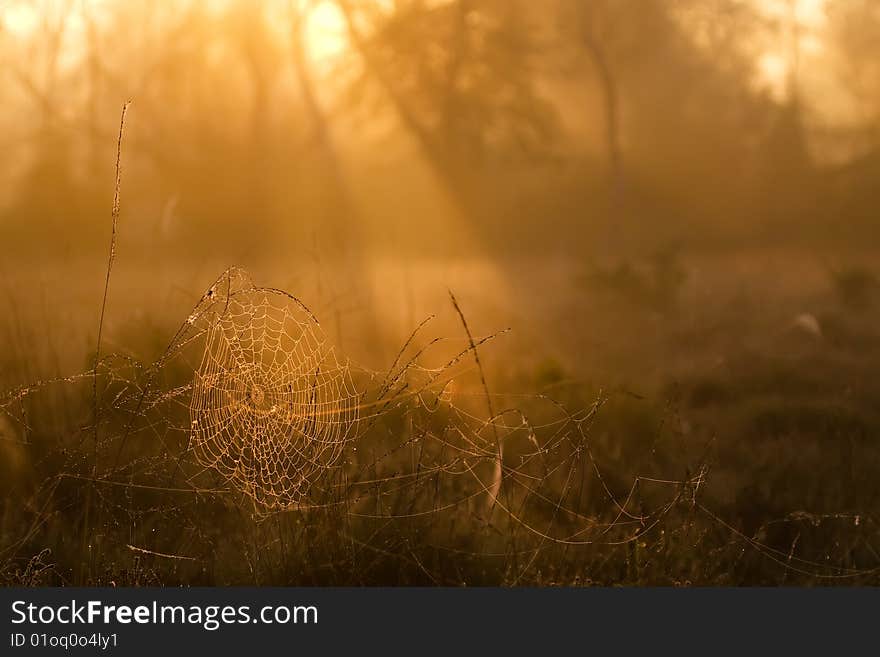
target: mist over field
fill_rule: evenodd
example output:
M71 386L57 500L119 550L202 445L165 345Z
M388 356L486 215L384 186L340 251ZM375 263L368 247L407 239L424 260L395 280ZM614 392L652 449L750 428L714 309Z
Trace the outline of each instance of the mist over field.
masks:
M880 485L880 250L880 4L871 0L191 0L2 0L0 12L0 580L6 584L545 585L878 585Z

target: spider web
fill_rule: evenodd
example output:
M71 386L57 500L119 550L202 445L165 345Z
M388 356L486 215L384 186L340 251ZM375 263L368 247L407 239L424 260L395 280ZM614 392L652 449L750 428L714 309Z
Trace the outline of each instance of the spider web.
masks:
M285 296L270 290L240 293L229 299L220 318L208 328L202 363L195 376L190 407L193 449L200 465L214 469L265 509L287 509L305 500L312 484L339 461L345 442L352 437L358 418L358 395L353 386L349 366L340 364L314 319Z

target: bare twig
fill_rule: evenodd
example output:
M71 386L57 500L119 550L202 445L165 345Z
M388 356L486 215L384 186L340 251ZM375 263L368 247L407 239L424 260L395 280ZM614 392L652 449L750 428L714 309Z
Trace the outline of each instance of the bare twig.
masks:
M491 512L497 501L498 494L500 490L503 476L503 444L500 439L495 421L496 416L484 371L475 342L464 315L453 292L449 289L449 294L453 305L462 323L469 342L469 346L473 353L475 362L477 366L486 400L487 408L493 432L496 449L495 467L492 483L488 490L489 494L488 510Z
M128 101L123 105L120 118L115 165L115 177L114 194L111 215L111 238L98 329L95 361L93 375L94 418L95 424L94 428L95 448L97 452L98 432L99 404L98 385L97 381L104 322L107 301L112 269L115 258L118 222L120 211L121 161L122 143L126 114L131 101Z

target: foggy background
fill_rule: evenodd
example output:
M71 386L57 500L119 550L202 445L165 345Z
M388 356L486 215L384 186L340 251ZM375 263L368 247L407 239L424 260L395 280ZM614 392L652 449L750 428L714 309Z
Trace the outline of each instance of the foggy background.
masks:
M871 0L456 0L0 0L0 390L92 367L109 243L116 143L121 105L131 99L124 136L118 250L109 292L103 350L154 360L208 286L231 264L247 268L257 283L290 290L315 312L336 348L365 368L384 371L418 322L437 313L436 334L467 344L446 290L453 289L476 337L511 328L481 351L492 393L553 394L583 408L599 390L615 392L595 433L597 454L623 481L662 451L712 452L713 471L706 490L729 523L751 537L764 522L794 513L854 513L876 508L880 387L875 378L880 344L880 265L876 244L880 182L880 3ZM772 546L824 556L831 534L790 529ZM78 415L60 402L32 421L76 426ZM855 538L836 543L845 559L874 550ZM12 470L29 461L28 451L16 448L5 461Z
M116 135L121 104L133 100L125 137L117 280L109 321L125 324L133 312L166 329L164 311L182 312L217 274L231 264L248 267L260 282L290 288L310 301L357 356L378 367L390 354L381 338L397 343L426 314L435 312L450 285L478 305L493 327L515 325L530 347L576 364L590 343L589 327L578 327L561 354L559 336L603 289L649 313L669 308L688 290L721 299L724 284L763 294L773 285L813 288L850 282L856 296L871 294L872 274L861 269L871 252L880 164L880 7L869 0L606 0L566 2L379 0L28 1L4 0L0 17L0 148L2 269L12 300L34 306L36 285L57 323L92 325L108 246ZM79 352L92 336L59 351ZM795 315L816 310L796 303Z
M878 7L868 0L712 0L519 3L515 1L249 1L151 2L5 0L1 8L3 237L18 247L33 244L34 220L55 237L48 247L62 255L103 249L119 106L127 99L135 100L126 147L125 230L140 254L162 254L298 257L315 243L323 254L462 255L587 254L623 244L647 249L670 243L721 245L863 239L871 228L868 199L878 140Z

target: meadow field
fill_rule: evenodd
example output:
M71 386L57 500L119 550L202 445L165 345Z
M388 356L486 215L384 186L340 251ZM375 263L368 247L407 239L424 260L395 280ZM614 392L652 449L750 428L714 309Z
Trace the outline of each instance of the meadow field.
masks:
M0 505L0 583L25 586L108 585L750 586L880 585L877 470L880 465L880 254L877 250L880 104L877 6L849 0L594 0L582 2L279 0L177 0L168 3L21 1L0 6Z
M326 491L310 507L267 515L219 477L206 477L188 448L185 419L141 417L120 462L114 461L135 400L106 398L139 384L108 368L97 448L105 453L94 470L91 378L47 384L5 409L11 418L4 423L4 575L8 583L193 584L634 584L694 585L875 583L874 520L878 388L872 358L879 339L874 285L843 282L819 257L779 251L675 256L675 289L656 291L663 274L651 259L612 274L583 262L537 262L501 275L491 262L463 261L376 264L381 291L373 302L331 292L325 275L323 294L310 268L273 264L252 274L294 291L314 307L333 346L357 362L355 384L369 394L419 321L436 314L409 349L430 347L420 358L426 368L440 367L469 343L446 290L453 289L477 338L511 328L478 349L507 450L501 491L515 502L486 512L487 485L464 470L470 452L448 441L449 432L463 430L479 435L487 414L483 389L470 354L452 368L452 384L425 389L422 405L403 395L346 443L342 467L350 476L341 492ZM6 342L14 347L3 363L4 387L89 370L101 280L99 268L92 267L96 286L69 285L89 278L73 264L60 270L5 272ZM159 357L208 284L210 266L158 269L119 261L113 286L119 291L106 322L106 349L150 363ZM845 258L849 278L873 277L869 253ZM491 435L483 429L488 453L473 456L473 468L492 461Z

